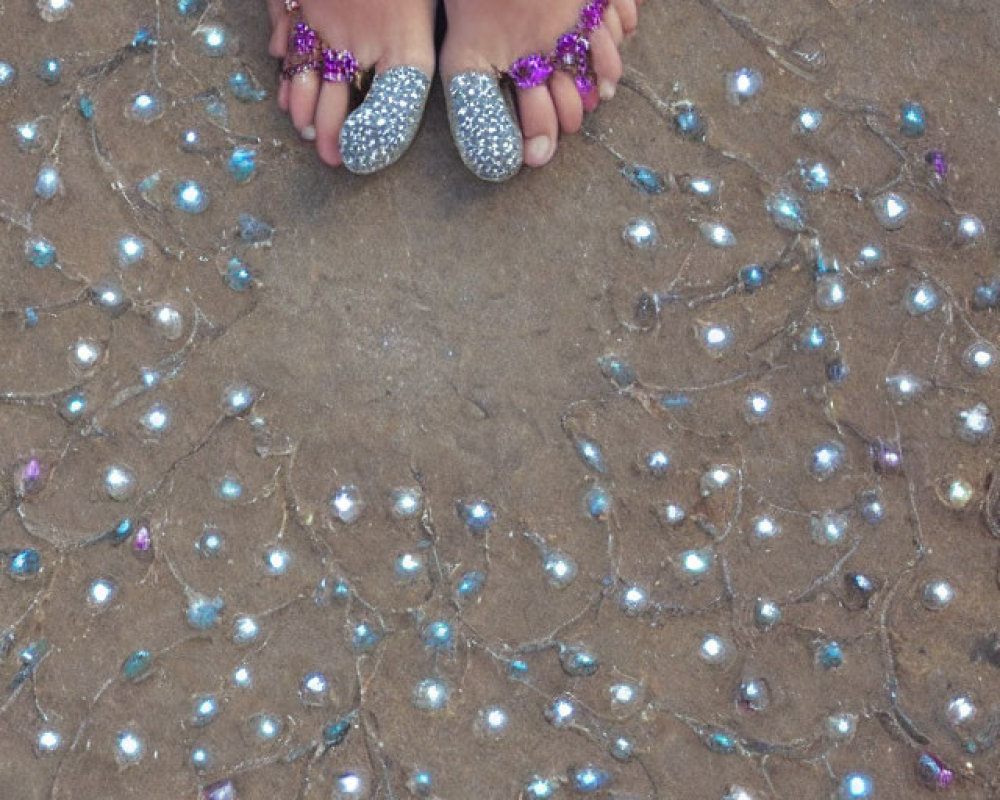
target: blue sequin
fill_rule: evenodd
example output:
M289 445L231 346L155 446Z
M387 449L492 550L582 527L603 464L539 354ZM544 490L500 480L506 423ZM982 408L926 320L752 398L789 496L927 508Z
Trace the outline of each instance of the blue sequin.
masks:
M177 10L182 16L191 17L201 14L207 8L207 0L177 0Z
M586 494L584 499L586 511L591 518L597 521L604 521L609 517L612 507L612 497L610 493L599 485L594 485Z
M133 49L140 50L146 50L150 49L157 44L153 32L147 28L139 28L134 35L130 45Z
M381 641L381 635L371 624L365 621L354 624L351 635L351 645L354 650L358 652L365 652L371 649Z
M56 264L57 253L56 249L48 240L41 238L31 238L25 244L25 254L30 264L37 268L46 268Z
M925 134L927 125L926 118L926 113L923 107L919 102L907 101L901 104L900 109L900 133L909 138L919 138Z
M803 331L799 341L799 346L804 350L816 351L825 348L827 341L827 334L825 330L821 325L814 324L809 326Z
M435 650L448 650L453 649L455 643L452 628L450 624L443 620L438 620L429 624L425 629L423 633L423 640L426 647Z
M607 469L603 454L596 443L588 439L576 439L575 446L577 451L581 458L587 466L599 473L605 473Z
M224 602L221 597L210 598L202 596L195 596L190 601L186 614L186 620L189 626L197 630L206 630L216 625L224 606Z
M835 641L829 641L819 645L816 652L816 659L818 664L826 669L833 669L838 668L844 664L844 657L842 649L839 643Z
M706 135L706 124L701 114L693 105L685 104L678 108L674 115L674 125L677 132L686 138L697 141L703 140Z
M580 647L571 646L562 648L559 655L560 663L564 671L572 677L588 677L596 674L599 668L599 662L594 654Z
M756 264L750 264L741 268L739 272L739 278L740 284L743 290L748 293L752 293L766 285L769 279L769 274L765 268Z
M845 776L841 783L839 791L839 800L865 800L874 797L874 783L871 777L865 773L855 772Z
M87 95L80 95L77 106L80 114L85 120L92 120L95 114L95 105L93 100Z
M239 500L243 494L243 486L239 479L231 476L226 476L217 485L216 493L221 499L232 502Z
M637 376L634 370L627 362L615 355L608 355L598 358L598 365L603 375L621 388L626 388L634 384L637 380Z
M514 659L508 663L508 673L511 678L518 679L522 679L527 676L529 669L528 663L522 659Z
M480 500L467 502L460 502L457 508L459 516L472 533L480 533L489 529L495 520L496 516L495 512L489 504Z
M27 579L38 575L42 567L42 561L40 553L35 548L26 548L12 553L6 569L7 574L14 579Z
M665 190L665 185L660 175L651 168L636 164L631 164L621 168L620 172L633 187L649 195L659 195Z
M996 278L991 280L982 282L973 289L971 301L971 306L974 311L982 311L996 309L1000 303L1000 278Z
M49 85L53 85L58 84L62 76L62 63L60 59L56 58L47 58L40 61L37 71L38 77L45 83Z
M4 61L0 61L0 89L6 88L12 85L16 79L17 75L17 71L15 67L9 63Z
M832 179L829 171L823 163L816 162L808 166L803 166L801 170L801 175L803 184L807 191L814 193L825 191L830 187Z
M729 755L735 753L737 749L737 744L735 738L725 731L712 731L703 736L703 741L705 745L710 751L718 754Z
M126 518L119 522L110 534L110 538L115 544L119 544L123 542L133 534L136 528L136 524L130 519Z
M216 25L210 25L195 31L199 34L201 41L201 48L204 54L210 57L217 58L225 55L230 51L231 41L228 32L222 26Z
M611 783L612 777L610 772L592 765L588 765L584 767L572 770L570 776L571 782L575 791L582 794L588 794L602 790Z
M482 591L486 579L485 574L477 570L472 570L462 575L455 592L460 599L468 599L476 596Z
M18 123L15 127L15 134L18 146L21 150L28 151L34 150L41 146L42 140L42 132L37 122L33 121Z
M274 234L274 228L258 218L246 213L241 213L238 219L239 234L241 239L248 244L259 245L269 244Z
M765 208L775 225L782 229L794 232L801 232L806 228L805 217L805 210L801 199L792 192L782 191L768 197L765 204Z
M40 170L36 179L35 188L36 196L43 200L48 200L53 198L58 192L60 188L60 181L58 169L53 166L43 166Z
M191 214L200 214L208 208L209 200L207 192L197 183L191 180L186 180L176 184L173 191L174 206L179 210Z
M81 417L85 412L87 408L87 400L86 396L82 390L76 390L67 395L62 405L60 414L69 421L75 420Z
M246 147L237 147L232 152L228 161L227 168L231 176L239 183L244 183L248 181L256 174L257 166L257 152L255 149Z
M350 714L346 716L326 724L322 730L323 742L325 747L329 748L336 747L343 743L350 732L354 716Z
M123 663L121 669L122 674L126 679L135 682L147 676L152 665L153 657L149 651L145 650L137 650L128 656Z
M234 291L239 292L245 291L253 284L253 276L248 266L238 258L234 257L228 263L224 277L224 280L227 286Z
M162 115L164 110L163 101L156 95L149 92L140 92L133 97L128 110L128 115L133 119L137 121L148 123L156 119Z
M243 71L238 71L229 77L228 84L229 90L236 99L246 103L259 102L265 99L268 94L266 90L258 86L251 75Z
M33 327L37 325L39 321L39 316L36 308L28 306L24 310L24 321L26 327Z

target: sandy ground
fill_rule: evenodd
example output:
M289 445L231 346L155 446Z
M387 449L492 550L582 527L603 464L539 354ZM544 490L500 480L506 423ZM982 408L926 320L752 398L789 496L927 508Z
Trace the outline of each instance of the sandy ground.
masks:
M626 45L627 82L548 166L498 187L475 182L451 146L439 85L414 149L398 166L369 179L323 169L270 102L237 103L225 83L241 67L273 90L263 8L216 3L201 22L223 24L238 44L220 59L201 52L196 19L182 19L172 4L79 2L65 20L46 24L27 0L0 2L0 58L19 68L16 84L0 90L2 258L0 461L5 473L0 531L3 646L0 751L3 798L194 798L212 781L233 778L239 798L329 798L340 772L363 772L374 798L404 797L414 768L430 769L438 798L518 798L532 773L561 779L592 763L613 779L600 798L720 798L735 783L759 798L829 798L852 771L871 774L877 798L918 797L917 757L932 751L957 773L951 796L988 799L1000 792L997 626L997 541L990 536L987 487L997 454L992 438L972 444L956 435L956 414L981 402L998 409L997 369L977 376L962 368L962 353L977 340L999 345L997 313L970 304L975 286L996 277L999 11L987 0L733 2L723 10L708 1L647 2L638 36ZM802 191L799 166L820 160L833 172L833 188L808 196L808 230L797 236L773 225L763 203L780 188ZM812 242L840 264L848 302L833 312L817 305ZM903 229L886 232L871 211L871 199L891 184L914 208ZM739 106L726 101L725 74L746 65L764 74L762 93ZM414 684L434 675L452 687L447 709L429 714L411 703ZM197 179L212 198L205 214L186 216L171 207L171 187ZM198 594L225 601L218 625L204 632L185 624L186 607ZM704 143L678 136L671 115L682 101L694 102L709 126ZM356 484L366 508L351 526L333 519L328 500L345 484ZM844 445L844 466L822 482L808 471L812 451L828 440ZM659 171L669 190L653 197L628 184L619 169L636 162ZM422 489L423 519L394 519L388 495L400 485ZM928 133L912 140L899 135L899 104L907 99L927 107ZM553 550L569 554L579 573L564 589L547 583L542 558ZM497 514L488 533L468 531L455 504L482 498ZM127 465L138 486L124 502L110 500L101 483L109 465ZM100 538L125 517L150 530L150 551ZM848 530L830 547L811 540L810 519L839 510ZM115 735L128 728L144 739L145 755L134 767L115 764ZM927 381L924 395L896 405L884 379L906 371ZM234 146L257 150L257 176L240 185L225 170ZM57 247L59 268L27 267L23 243L40 235ZM124 113L137 91L157 92L165 113L146 125ZM903 473L878 473L868 451L878 437L902 450ZM750 677L767 680L771 702L759 712L738 705L738 686ZM502 738L475 734L478 711L499 703L511 720ZM657 246L637 251L620 234L638 216L659 226ZM116 242L130 232L146 238L147 258L125 269L116 264ZM961 213L979 215L987 233L975 246L956 247L954 224ZM253 410L226 417L221 398L235 381L254 387ZM938 293L939 307L922 317L908 313L903 299L922 281ZM557 729L542 712L563 691L578 703L575 724ZM559 663L579 644L598 657L597 674L572 677ZM89 299L102 280L118 282L130 304L114 314ZM275 228L265 246L240 240L237 217L250 213ZM435 654L421 638L431 620L451 622L456 646ZM64 189L45 202L32 193L40 166L57 164ZM920 603L926 582L949 580L956 599L941 612ZM321 670L331 686L319 707L298 698L302 676ZM192 697L215 692L222 710L209 726L192 725ZM707 176L722 184L714 206L681 190L686 176ZM325 574L349 583L348 600L316 604L313 589ZM769 266L771 281L753 294L740 289L737 271L750 262ZM42 572L19 582L9 575L16 551L38 549ZM963 512L942 503L942 481L962 478L974 494ZM707 632L727 639L732 655L717 667L697 657ZM757 597L779 602L783 620L766 632L752 621ZM250 266L254 286L236 293L221 278L233 257ZM768 392L774 412L751 426L742 412L750 392ZM88 585L103 575L119 589L106 608L87 607ZM614 499L606 520L589 518L584 495L597 485ZM249 646L231 640L235 618L256 615L263 633ZM712 248L698 226L718 220L733 231L735 247ZM38 118L43 144L20 150L11 125ZM886 519L865 523L855 498L879 489ZM122 675L123 660L141 648L155 657L141 681ZM208 525L224 532L224 552L210 559L194 547ZM279 737L260 743L249 728L259 712L283 722ZM619 599L635 584L653 601L639 616L623 614ZM885 249L885 264L867 273L851 266L866 243ZM838 741L827 729L830 713L858 715L855 735ZM797 133L794 120L804 104L825 112L819 132ZM341 745L322 747L323 725L347 717L352 727ZM663 478L641 468L641 455L661 447L672 460ZM139 420L157 402L170 412L169 429L152 434ZM48 56L63 59L63 80L47 87L34 72ZM732 345L709 354L700 339L710 326L726 327ZM954 726L946 709L960 695L978 707L973 719ZM703 577L683 574L683 554L696 549L712 562ZM413 582L401 581L394 564L406 552L426 565ZM612 354L636 375L616 385L598 365ZM351 645L358 622L377 629L380 640L364 653ZM81 337L101 348L88 370L70 358ZM831 640L840 643L845 663L825 669L815 654ZM590 469L576 451L585 440L601 448L605 472ZM635 704L615 706L608 687L627 681L639 690ZM876 591L861 602L844 581L851 572L869 577ZM773 517L783 533L764 543L752 533L758 516ZM487 576L479 597L455 595L470 569ZM285 575L267 575L264 556L279 548L291 559ZM947 154L949 173L938 181L923 159L932 148ZM82 417L66 419L66 395L81 387L88 401ZM122 47L145 25L160 43L146 52ZM828 343L815 352L801 346L802 333L818 322ZM43 640L49 649L37 668L25 670L22 650ZM225 475L239 479L243 496L227 502L216 491ZM56 753L35 754L41 729L62 735ZM732 736L734 753L713 752L707 741L719 729ZM723 465L731 483L709 491L703 476ZM236 688L229 677L239 664L252 670L253 687ZM179 329L156 323L164 303L181 312ZM634 758L612 758L616 737L632 739ZM191 768L194 746L213 753L209 770ZM202 134L196 153L177 147L189 127ZM684 524L663 521L666 503L686 509ZM35 457L43 478L25 485L23 466ZM843 382L828 379L837 358L850 369ZM96 103L91 122L77 112L81 96ZM157 369L161 382L144 389L140 370Z

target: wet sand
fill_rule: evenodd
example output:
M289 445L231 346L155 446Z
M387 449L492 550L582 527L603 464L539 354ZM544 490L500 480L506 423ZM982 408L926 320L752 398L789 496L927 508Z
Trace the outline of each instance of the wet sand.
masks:
M970 303L976 286L997 275L998 103L994 85L1000 14L989 2L857 2L731 3L729 19L709 2L646 3L639 34L625 46L626 82L548 166L496 187L466 173L451 143L439 85L414 148L398 166L368 179L324 169L270 103L238 103L225 82L241 66L273 90L264 11L213 6L205 16L239 38L233 53L210 59L172 4L78 5L65 20L46 24L28 3L0 5L0 58L20 69L15 86L0 90L4 294L1 322L0 464L6 470L0 531L4 686L28 676L1 700L0 763L4 798L194 798L211 782L232 777L239 798L328 798L344 770L366 774L372 797L405 797L414 768L429 769L437 798L519 798L533 773L566 781L572 769L593 763L612 779L597 797L721 798L734 783L762 798L834 797L848 772L871 774L877 798L918 796L917 757L932 751L957 773L951 796L988 799L999 792L997 667L998 549L982 509L997 456L993 436L974 444L957 436L956 414L981 402L997 412L997 370L971 375L961 355L980 339L999 346L997 312ZM818 306L812 238L839 264L848 299L838 311ZM784 187L806 198L809 228L799 236L774 226L764 199ZM872 214L871 199L890 185L913 205L905 227L888 232ZM201 182L212 198L205 213L188 216L171 207L171 186L185 178ZM737 106L726 100L725 74L743 66L763 73L761 94ZM451 686L447 708L432 713L413 706L413 686L432 676ZM335 520L328 502L341 485L356 485L365 509L352 525ZM811 453L825 441L842 443L845 463L824 481L809 472ZM198 632L184 618L196 594L225 601L218 624ZM677 135L672 111L690 100L708 122L705 142ZM389 512L394 487L420 487L424 516L400 521ZM656 169L669 188L655 197L635 189L619 171L632 163ZM812 516L839 510L848 529L825 547L809 536ZM38 235L56 245L60 269L26 266L23 242ZM102 482L109 465L127 465L138 485L122 503L109 498ZM147 751L134 767L115 763L115 735L128 728L141 735ZM136 92L157 91L165 113L146 125L124 113ZM919 100L929 116L922 138L899 135L899 104ZM656 222L659 243L641 251L623 242L622 231L637 216ZM258 174L240 185L225 170L234 146L257 150ZM100 537L127 517L151 532L150 550ZM500 739L476 733L477 712L495 703L506 708L510 724ZM488 533L464 525L456 504L483 499L497 515ZM544 554L568 553L578 573L563 589L545 580ZM925 379L923 396L895 404L884 379L902 372ZM94 285L118 280L131 305L117 313L89 300ZM981 217L987 232L975 246L957 247L953 223L964 212ZM832 171L833 188L806 195L798 167L820 160ZM878 473L869 452L877 438L902 450L902 473ZM32 191L41 164L57 163L64 191L44 203ZM19 149L9 125L40 117L45 142L31 153ZM736 702L741 680L765 678L771 698L758 712ZM115 244L131 232L148 242L144 261L119 269ZM543 711L563 691L579 704L574 725L552 726ZM245 212L275 228L264 247L241 240L236 220ZM963 478L975 493L963 512L941 502L942 480ZM906 311L905 298L922 281L938 294L938 308L920 317ZM9 575L14 551L37 548L42 572L19 582ZM222 395L236 382L254 387L253 409L226 416ZM956 598L940 612L920 602L926 582L947 578ZM192 725L192 697L215 692L222 709L209 726ZM302 677L319 670L331 685L320 706L299 699ZM732 655L715 667L697 656L706 632L725 638ZM566 657L579 644L598 657L596 675L568 675ZM119 589L107 608L88 608L87 586L106 575ZM453 625L454 646L435 653L421 637L440 618ZM315 602L315 586L327 574L350 585L346 601ZM692 174L722 183L714 206L681 189ZM878 526L864 521L856 497L878 488L886 516ZM233 257L250 266L253 287L235 292L221 277ZM776 600L784 615L770 631L753 623L756 598ZM283 721L280 736L261 743L247 727L259 712ZM757 425L742 410L751 392L768 392L774 411ZM698 227L718 220L735 234L735 247L713 248ZM750 262L768 266L768 285L748 293L736 276ZM139 681L121 675L123 661L141 648L155 657ZM33 74L39 59L62 57L63 79L48 87ZM858 715L855 735L837 741L826 722L833 712ZM250 645L232 641L238 616L255 615L262 635ZM224 552L208 558L194 546L209 525L224 533ZM591 519L584 498L596 486L613 498L606 519ZM979 709L971 721L953 726L946 707L967 694ZM70 358L80 337L101 347L96 365L84 370ZM645 589L651 605L632 617L619 607L628 586ZM864 244L884 248L885 264L865 273L853 264ZM824 111L821 129L807 136L794 127L802 105ZM170 411L169 429L154 434L139 421L156 402ZM672 464L661 478L641 468L641 455L662 447ZM341 744L322 746L323 725L346 717L351 729ZM715 325L732 336L725 352L709 353L700 337ZM120 50L142 25L156 32L152 51ZM44 639L50 648L36 669L23 672L22 650ZM639 688L636 703L615 706L608 687L625 681ZM862 602L844 582L850 572L868 576L876 591ZM56 753L35 755L36 735L49 728L63 737ZM397 575L396 560L407 552L425 565L410 582ZM949 173L939 181L923 159L932 148L947 154ZM766 543L753 535L753 521L763 514L783 530ZM816 653L832 640L842 647L843 665L822 667ZM636 376L612 381L598 361L614 355ZM264 557L279 548L290 558L284 575L268 575ZM227 502L216 491L224 476L239 477L243 496ZM485 574L482 594L458 596L462 575ZM66 395L81 386L87 410L67 420ZM155 322L165 302L183 315L179 331ZM633 740L635 756L623 762L610 754L619 734ZM210 749L215 764L199 772L189 762L194 746ZM579 457L583 441L600 447L603 473ZM684 573L689 550L710 562L703 576ZM362 621L380 634L368 650L353 640ZM251 669L253 687L236 688L229 677L239 664ZM44 478L25 487L22 466L35 456ZM819 323L827 344L810 351L801 337ZM718 730L732 737L731 755L706 746ZM196 153L177 148L189 127L203 137ZM669 502L686 510L683 524L664 521ZM706 486L713 467L725 467L727 486ZM91 122L76 110L83 94L97 107ZM850 369L843 382L829 380L835 359ZM144 390L140 374L156 368L160 383Z

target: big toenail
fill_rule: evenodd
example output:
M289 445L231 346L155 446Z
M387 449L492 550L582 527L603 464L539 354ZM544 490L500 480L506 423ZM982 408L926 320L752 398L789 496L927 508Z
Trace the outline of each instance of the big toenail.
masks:
M301 138L308 141L314 141L317 136L316 129L314 125L308 125L303 128L300 133Z
M613 99L616 92L616 88L614 83L606 80L601 80L599 84L599 95L601 99L607 101Z
M542 135L531 138L527 141L526 152L530 160L534 164L543 164L548 162L552 154L552 140L547 136Z

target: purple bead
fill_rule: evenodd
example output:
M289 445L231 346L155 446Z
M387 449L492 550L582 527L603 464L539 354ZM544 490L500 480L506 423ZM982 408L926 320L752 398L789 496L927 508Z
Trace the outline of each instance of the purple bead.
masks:
M18 497L29 497L38 493L44 488L47 478L47 471L39 458L30 456L21 466L17 472L17 479L15 490Z
M357 61L350 51L341 51L325 49L322 54L322 77L325 82L350 82L355 76L358 69Z
M949 166L945 154L940 150L931 150L925 156L925 161L934 171L938 179L943 181L947 177Z
M590 32L594 31L602 24L604 13L608 4L608 0L591 0L593 1L584 6L580 13L579 22L579 26L583 31Z
M508 72L518 89L528 89L544 84L554 72L553 64L542 54L536 53L522 58L514 62Z
M315 31L303 22L298 22L295 26L289 42L290 48L295 55L307 55L311 54L317 45L318 37Z
M202 794L203 800L236 800L237 797L234 782L230 779L224 779L215 782L204 787Z
M942 760L933 754L925 752L918 757L916 768L918 778L927 787L933 789L947 789L952 783L955 776L954 772L944 764Z
M140 553L144 553L150 549L152 545L152 538L148 527L143 524L136 532L133 542L133 546L136 551Z
M578 91L582 96L590 93L597 87L593 75L583 71L579 71L575 76L574 80Z
M583 36L576 32L570 32L559 37L554 52L554 59L564 67L571 68L586 61L590 49L589 41Z

